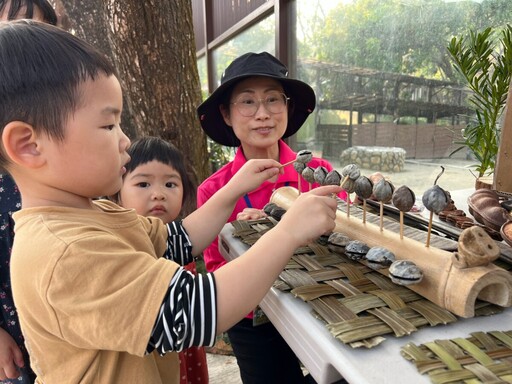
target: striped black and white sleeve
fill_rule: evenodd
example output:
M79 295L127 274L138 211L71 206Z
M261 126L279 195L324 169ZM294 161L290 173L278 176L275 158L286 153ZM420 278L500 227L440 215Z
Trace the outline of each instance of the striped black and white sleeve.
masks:
M181 351L192 346L213 346L215 342L217 324L216 301L216 291L214 275L209 273L196 276L180 267L171 280L169 287L159 312L145 353L151 353L154 349L161 355L171 351Z
M194 260L192 254L192 244L188 235L188 234L182 224L182 221L174 221L167 224L168 237L167 240L167 248L164 257L177 263L184 266L190 263Z

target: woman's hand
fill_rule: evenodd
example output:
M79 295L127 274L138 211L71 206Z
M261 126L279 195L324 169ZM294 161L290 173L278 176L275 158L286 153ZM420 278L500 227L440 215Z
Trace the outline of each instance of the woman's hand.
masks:
M243 211L238 213L236 219L239 220L256 220L267 216L264 212L263 210L252 208L245 208Z

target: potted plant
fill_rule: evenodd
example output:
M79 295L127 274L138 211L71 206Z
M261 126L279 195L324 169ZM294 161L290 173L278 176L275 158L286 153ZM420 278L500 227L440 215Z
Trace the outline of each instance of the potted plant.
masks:
M453 37L447 48L452 60L452 65L463 77L467 86L471 91L468 101L474 109L475 113L463 131L463 141L456 142L462 145L454 151L450 156L462 149L467 148L478 162L475 166L477 180L476 184L478 188L478 179L493 174L499 147L500 131L500 120L505 108L512 71L512 26L507 25L499 35L490 27L480 32L470 30L468 36Z

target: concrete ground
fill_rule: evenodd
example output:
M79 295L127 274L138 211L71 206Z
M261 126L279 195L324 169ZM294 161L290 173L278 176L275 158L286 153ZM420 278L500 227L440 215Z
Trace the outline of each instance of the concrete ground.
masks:
M414 191L417 197L421 197L424 191L432 186L437 175L441 170L440 165L445 166L445 172L438 182L439 186L448 191L471 188L474 188L475 182L475 178L470 171L470 166L474 162L470 161L451 159L443 159L439 160L412 160L406 161L405 171L398 173L383 174L392 182L395 187L406 185ZM207 353L210 384L241 384L238 367L234 356L219 354ZM376 171L370 170L361 169L361 174L367 176ZM333 163L333 165L339 172L342 169L342 165Z
M207 353L208 368L209 374L209 384L241 384L242 382L240 378L238 366L236 360L233 356L217 354Z

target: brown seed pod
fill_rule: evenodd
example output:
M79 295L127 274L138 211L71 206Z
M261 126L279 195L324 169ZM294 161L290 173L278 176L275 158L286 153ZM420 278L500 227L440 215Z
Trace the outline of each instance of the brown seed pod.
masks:
M389 276L392 282L399 285L408 285L420 283L423 278L423 273L421 269L413 262L408 260L395 260L390 266L388 272L389 272Z
M355 181L360 175L360 171L359 167L355 164L349 164L343 168L341 172L342 177L348 176L349 178L350 179Z
M339 172L335 170L331 170L333 171L328 172L324 180L324 184L327 185L339 185L341 181L341 176Z
M369 199L373 192L373 183L368 177L364 176L359 176L355 182L355 192L360 199Z
M306 166L306 164L301 162L295 161L293 164L294 168L299 175L301 175Z
M425 191L422 197L422 202L426 209L437 214L445 209L451 200L449 193L437 185L438 180L444 172L444 168L445 167L441 166L442 171L439 173L434 182L434 186L430 188Z
M278 206L274 203L272 202L268 202L263 208L263 212L264 210L265 214L270 215L272 210Z
M415 195L413 191L409 188L404 185L394 191L392 198L392 202L395 207L402 212L406 212L410 211L413 206L415 202Z
M343 185L343 189L349 194L354 192L355 190L355 186L356 184L354 180L349 178L349 179L346 180Z
M305 164L312 160L312 158L313 156L311 151L307 150L302 150L298 152L297 153L296 162L302 163Z
M394 187L392 183L384 179L382 179L376 183L373 188L373 194L377 200L383 203L388 203L391 201L394 190Z
M445 190L435 184L434 186L430 188L425 191L422 197L422 202L426 209L435 213L439 213L439 212L443 211L448 204L450 199Z
M314 175L314 171L315 171L312 167L308 166L306 166L302 172L302 176L304 179L305 180L310 183L315 183L316 181Z
M314 176L315 182L316 182L321 185L324 185L325 179L326 176L328 172L326 168L322 166L320 166L316 168L314 172Z

